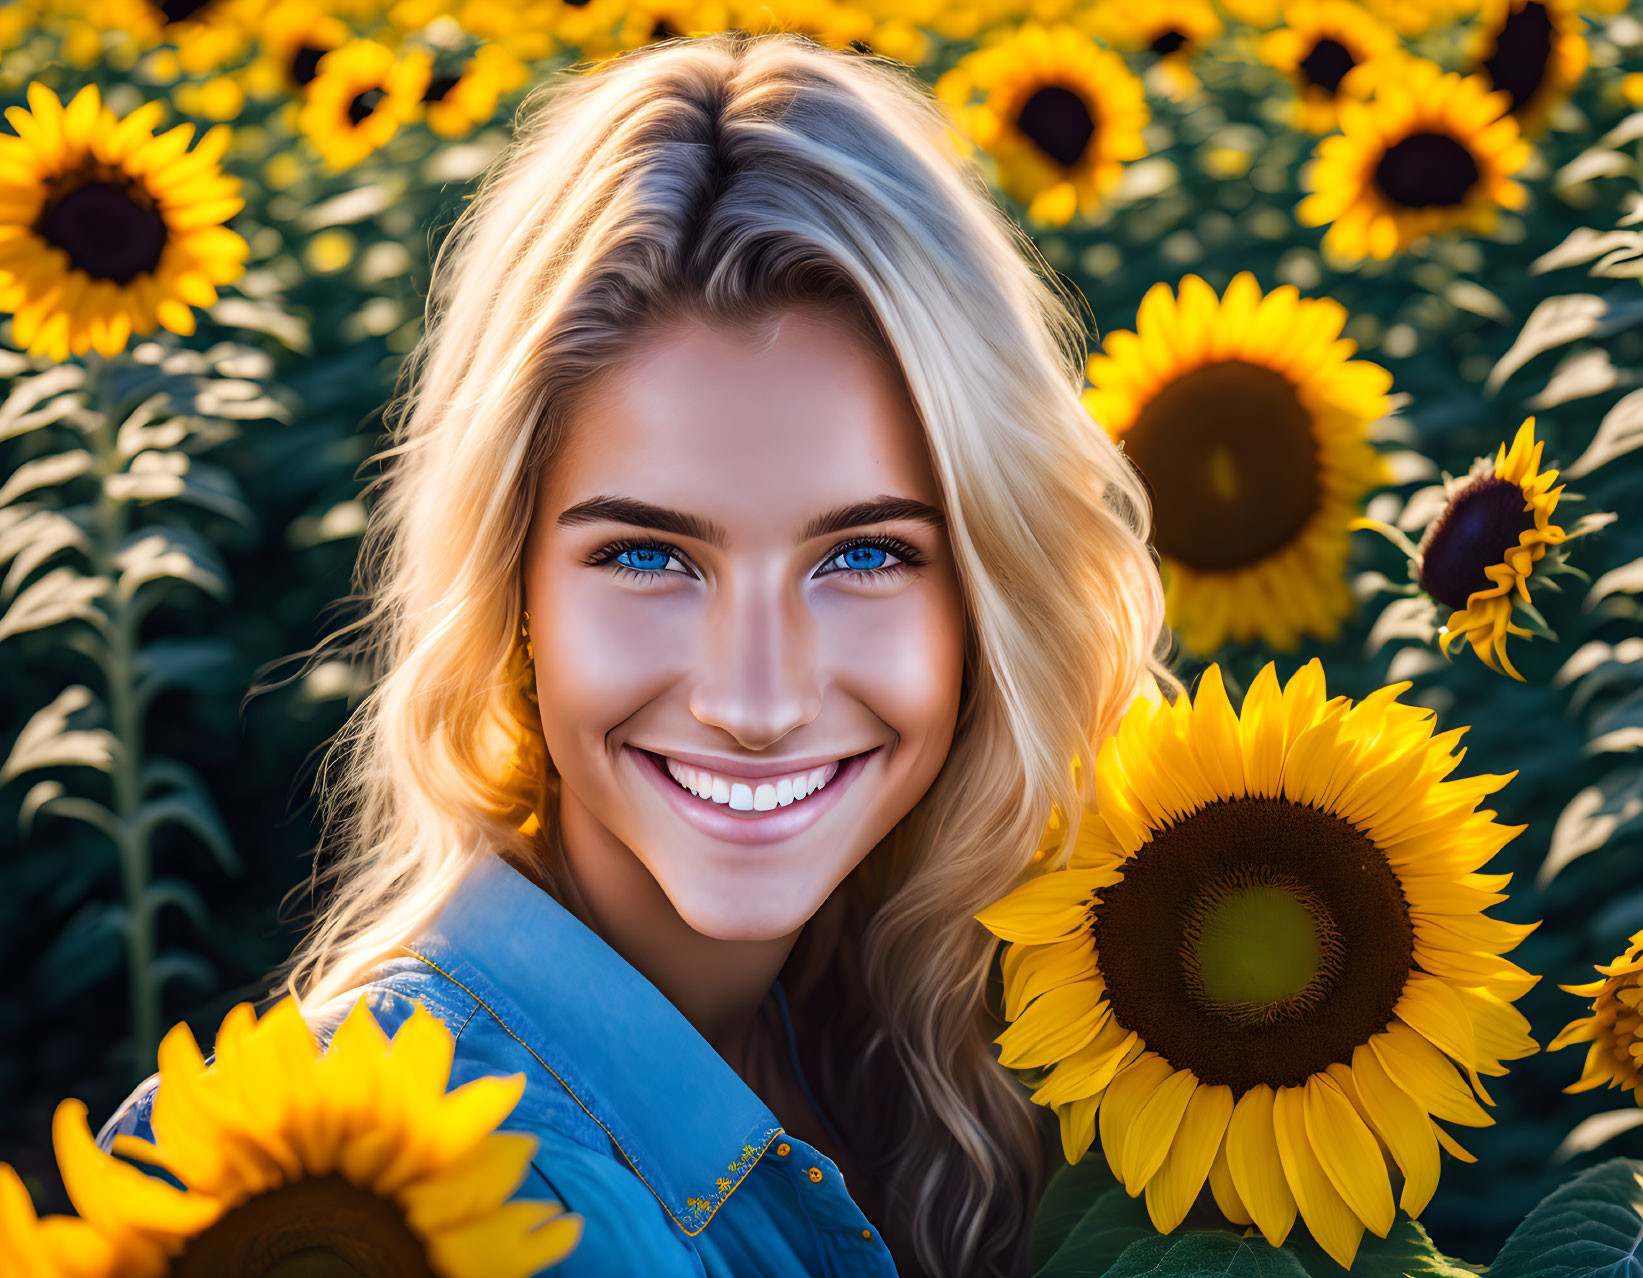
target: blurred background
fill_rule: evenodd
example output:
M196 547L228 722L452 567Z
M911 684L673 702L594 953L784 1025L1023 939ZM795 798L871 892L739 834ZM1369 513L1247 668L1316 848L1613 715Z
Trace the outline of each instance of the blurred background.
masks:
M1544 921L1512 958L1544 979L1518 1003L1542 1046L1590 1003L1558 989L1610 961L1643 928L1643 6L1573 0L23 0L0 8L0 1152L22 1175L40 1214L69 1211L49 1141L53 1107L83 1099L95 1129L154 1063L161 1033L185 1020L203 1044L232 1004L262 995L313 905L306 892L318 829L311 793L325 743L365 690L367 673L332 659L298 676L299 656L348 615L381 413L421 329L430 259L484 166L505 145L522 94L549 69L591 63L642 43L730 28L794 31L916 68L975 144L998 197L1033 236L1046 267L1084 298L1093 426L1129 427L1158 507L1178 671L1190 683L1210 660L1224 669L1235 704L1263 663L1323 659L1331 693L1361 695L1406 678L1441 729L1470 725L1462 774L1517 773L1489 803L1524 827L1488 869L1512 872L1499 918ZM1331 299L1353 356L1391 375L1378 411L1355 414L1340 350L1296 371L1302 411L1282 439L1257 432L1263 409L1201 394L1177 404L1200 447L1260 471L1241 523L1221 533L1148 449L1137 349L1170 381L1171 341L1138 320L1147 290L1195 275L1221 295L1242 270L1264 293ZM1490 1082L1496 1125L1465 1133L1476 1164L1448 1161L1424 1222L1443 1251L1488 1259L1537 1199L1579 1168L1613 1155L1643 1156L1638 1108L1625 1091L1564 1092L1581 1075L1581 1051L1539 1052ZM1508 651L1519 678L1482 662L1465 642L1439 652L1436 633L1454 608L1434 605L1410 555L1447 520L1455 539L1482 535L1459 500L1470 468L1510 443L1528 415L1547 468L1563 467L1561 589L1539 589ZM194 266L165 278L151 270L156 236L193 233ZM1399 531L1405 546L1346 517L1360 514ZM1249 535L1250 503L1275 514Z

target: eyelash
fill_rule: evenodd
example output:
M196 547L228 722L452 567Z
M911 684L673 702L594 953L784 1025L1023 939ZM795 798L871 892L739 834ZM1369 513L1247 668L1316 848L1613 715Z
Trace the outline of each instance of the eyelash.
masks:
M860 580L881 579L897 579L906 573L924 565L927 561L918 549L902 539L886 535L871 535L853 539L836 547L828 557L827 562L852 549L863 546L877 547L895 555L903 562L874 569L837 569L821 575L826 576L839 575ZM656 541L640 539L625 539L606 545L586 561L591 566L607 566L618 573L637 578L653 578L667 574L658 570L641 570L613 562L622 553L629 550L648 549L662 552L688 562L675 546Z

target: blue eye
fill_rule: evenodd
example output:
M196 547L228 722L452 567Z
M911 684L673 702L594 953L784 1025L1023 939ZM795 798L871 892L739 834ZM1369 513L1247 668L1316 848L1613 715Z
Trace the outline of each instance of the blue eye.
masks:
M674 556L663 547L646 544L626 547L612 558L621 566L636 570L649 571L663 569ZM633 562L624 562L622 556L633 556Z
M858 544L835 556L830 562L835 563L845 559L845 570L856 571L872 571L882 566L885 562L888 552L880 545Z
M838 566L817 574L824 577L841 571L861 580L894 578L924 564L927 560L917 548L898 538L887 536L860 538L834 552L826 563ZM593 566L608 566L637 578L668 575L668 564L676 561L685 567L684 575L693 575L686 560L674 547L661 542L626 540L605 546L586 562ZM893 556L900 562L888 563L887 556Z

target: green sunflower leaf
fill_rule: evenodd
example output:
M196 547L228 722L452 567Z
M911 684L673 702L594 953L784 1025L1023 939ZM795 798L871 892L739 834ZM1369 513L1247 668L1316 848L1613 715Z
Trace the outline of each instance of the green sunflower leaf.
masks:
M1594 1166L1555 1190L1537 1205L1506 1240L1489 1271L1490 1278L1613 1278L1637 1273L1643 1262L1643 1161L1619 1158Z
M1285 1249L1293 1252L1311 1278L1403 1278L1468 1278L1482 1272L1483 1268L1443 1254L1436 1247L1420 1222L1400 1213L1385 1240L1367 1232L1363 1236L1350 1271L1339 1266L1300 1228L1291 1234Z
M1091 1278L1105 1273L1138 1241L1159 1238L1140 1195L1132 1199L1112 1177L1104 1158L1093 1149L1076 1168L1066 1168L1053 1180L1035 1223L1032 1256L1034 1278Z
M1240 1238L1229 1233L1204 1231L1151 1237L1132 1244L1105 1273L1103 1278L1307 1278L1307 1271L1288 1250L1273 1247L1263 1238Z
M1114 1261L1131 1243L1155 1233L1142 1201L1130 1198L1115 1181L1103 1156L1094 1148L1077 1164L1064 1166L1052 1177L1034 1220L1030 1250L1030 1269L1041 1278L1057 1274L1096 1273Z

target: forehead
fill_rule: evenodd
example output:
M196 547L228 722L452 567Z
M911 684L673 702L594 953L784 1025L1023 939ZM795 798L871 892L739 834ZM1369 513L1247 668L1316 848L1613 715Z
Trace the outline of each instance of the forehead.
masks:
M891 493L941 505L922 428L898 371L886 365L854 335L802 312L789 311L748 333L690 321L652 337L579 400L562 454L548 470L546 496L559 509L597 494L621 494L706 515L752 535L764 527L784 534L821 508Z

